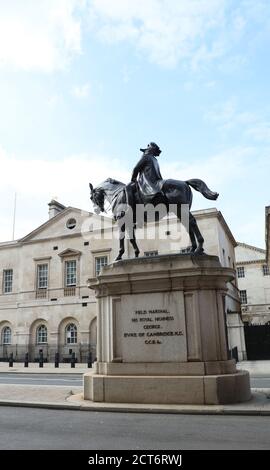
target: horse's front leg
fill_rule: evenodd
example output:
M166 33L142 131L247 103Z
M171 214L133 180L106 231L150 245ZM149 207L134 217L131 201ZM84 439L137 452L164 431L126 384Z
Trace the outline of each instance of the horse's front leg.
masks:
M118 255L115 260L116 261L121 260L123 255L125 251L125 224L124 224L120 227L119 228L119 251Z

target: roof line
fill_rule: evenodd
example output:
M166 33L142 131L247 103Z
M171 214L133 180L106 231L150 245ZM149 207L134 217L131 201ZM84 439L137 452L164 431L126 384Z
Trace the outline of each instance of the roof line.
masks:
M258 247L255 247L255 246L240 242L237 242L237 246L241 246L247 248L248 248L254 251L258 251L264 254L266 254L266 250Z
M57 214L51 218L26 235L18 240L20 243L25 241L32 236L36 235L38 233L43 229L58 219L59 219L64 215L68 213L69 211L73 210L81 212L84 212L90 215L92 215L94 214L88 211L84 211L81 209L76 208L71 206L68 206L62 211Z

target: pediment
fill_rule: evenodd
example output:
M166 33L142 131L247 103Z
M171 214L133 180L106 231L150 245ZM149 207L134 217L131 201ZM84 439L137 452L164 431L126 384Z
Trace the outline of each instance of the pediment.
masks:
M19 240L20 243L31 243L48 240L54 240L57 246L57 239L61 239L69 237L83 236L94 229L98 229L98 227L110 227L112 223L111 217L100 215L98 215L72 207L68 207L60 213L50 219L27 235Z
M81 234L81 229L83 224L87 218L92 217L92 213L83 211L79 209L71 207L68 207L60 213L48 220L43 224L21 239L19 241L23 243L35 241L52 239ZM72 220L76 220L73 228L69 228L70 224L67 223Z
M81 255L81 251L72 249L67 249L58 254L58 256L62 258L71 257L79 257Z

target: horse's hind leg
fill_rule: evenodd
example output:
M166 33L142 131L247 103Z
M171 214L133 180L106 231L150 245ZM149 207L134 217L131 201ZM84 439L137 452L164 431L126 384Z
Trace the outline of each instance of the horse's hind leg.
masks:
M131 239L130 237L130 242L132 245L134 249L135 253L135 255L136 259L139 255L140 251L137 244L136 239L135 230L133 227L133 231Z
M125 224L122 224L120 228L119 229L119 240L120 238L119 245L119 251L118 255L115 260L116 261L121 260L123 255L125 251Z
M193 224L189 223L189 235L192 247L191 245L191 252L195 252L197 248L197 244L195 235L194 233Z
M197 243L194 231L194 226L193 219L195 220L189 210L189 213L188 218L183 217L183 221L181 215L181 204L177 209L177 216L181 223L185 225L184 226L189 235L191 243L191 247L190 251L194 253L197 248Z
M195 250L191 250L196 254L203 254L204 250L203 246L204 242L204 239L198 227L197 222L193 215L190 212L190 237L192 241L191 235L193 232L193 237L195 233L198 244L197 248ZM193 246L193 241L192 244Z

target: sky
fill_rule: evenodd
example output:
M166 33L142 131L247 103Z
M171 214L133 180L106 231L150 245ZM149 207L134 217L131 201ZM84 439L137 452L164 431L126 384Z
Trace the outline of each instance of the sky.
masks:
M88 185L90 181L94 186L110 176L126 183L130 181L132 170L141 155L139 149L154 140L163 149L159 162L163 178L185 179L202 178L213 191L219 192L220 198L213 203L194 191L193 210L216 206L221 211L236 240L264 248L264 220L265 206L270 205L269 177L270 125L270 59L270 0L156 0L4 0L0 1L0 241L12 240L14 201L17 194L15 238L24 236L48 219L48 202L53 198L65 205L91 210Z

